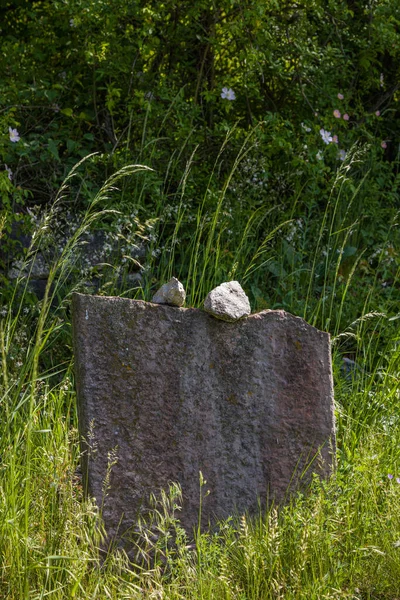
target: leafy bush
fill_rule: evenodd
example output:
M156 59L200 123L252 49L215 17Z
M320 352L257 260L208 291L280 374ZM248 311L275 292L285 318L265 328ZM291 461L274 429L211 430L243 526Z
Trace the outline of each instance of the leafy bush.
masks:
M304 4L224 0L216 6L210 0L174 2L135 2L87 0L24 2L7 2L0 14L2 25L0 80L1 131L0 152L2 162L12 170L14 184L31 191L34 204L50 201L63 178L76 161L94 150L104 153L106 170L146 155L159 169L162 179L171 156L182 143L187 142L181 160L185 163L195 144L202 143L201 160L212 165L226 131L239 121L236 136L239 145L247 129L261 121L266 124L260 129L259 146L268 174L295 172L297 180L323 171L326 178L337 167L338 147L344 154L355 142L371 144L370 160L380 174L377 188L381 191L390 184L392 169L386 165L397 159L398 113L399 25L400 9L387 0L368 5L358 2L320 2L308 0ZM323 129L337 136L338 144L324 144L318 132ZM9 143L8 128L17 129L22 139ZM152 147L161 136L165 143ZM316 164L320 156L325 169ZM92 173L91 185L97 184Z
M331 267L343 280L343 290L354 265L356 281L373 280L374 257L386 250L394 258L380 284L393 283L398 262L393 228L388 240L386 224L395 222L399 204L398 144L399 124L399 7L388 0L373 3L307 0L303 3L224 0L217 5L209 0L173 2L112 0L27 1L19 0L0 7L0 191L2 198L3 272L7 272L6 256L19 257L15 232L30 228L29 208L51 204L63 179L77 161L94 151L100 152L70 189L64 212L84 212L106 177L128 163L142 163L154 169L125 182L106 208L138 213L140 220L158 219L159 227L155 254L167 245L175 227L171 215L185 213L180 229L180 245L173 246L184 275L185 245L192 239L193 227L200 213L220 230L219 245L236 246L243 224L251 220L254 248L260 247L270 230L291 219L287 235L267 248L274 254L252 280L253 303L284 307L304 315L310 299L296 298L295 286L311 272L316 276ZM340 202L329 200L342 162L352 163L351 183L339 178ZM328 233L320 228L327 210L335 211L334 226ZM216 275L225 277L233 270L231 265ZM330 316L322 316L319 324L327 328ZM348 314L347 324L362 312ZM340 265L332 256L341 251ZM328 236L336 241L329 249ZM317 247L309 242L319 238Z

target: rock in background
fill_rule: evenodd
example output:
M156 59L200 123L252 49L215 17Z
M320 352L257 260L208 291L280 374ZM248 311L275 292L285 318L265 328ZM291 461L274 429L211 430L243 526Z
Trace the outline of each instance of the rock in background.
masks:
M134 285L141 281L140 264L146 257L146 248L139 238L135 239L135 243L121 242L115 232L94 229L86 231L81 235L79 241L74 247L69 257L69 261L73 266L73 275L76 279L85 281L85 290L98 291L102 283L102 273L109 264L121 267L125 262L130 271L125 275L128 285ZM39 299L43 298L50 271L55 262L62 254L78 226L78 221L71 216L71 224L70 229L66 226L61 230L50 228L50 232L38 251L33 253L32 257L26 259L20 258L13 260L9 257L9 264L5 274L10 281L20 278L28 279L28 289L34 292ZM25 254L32 243L32 235L22 235L16 226L14 236L15 241L19 243L20 248L25 248Z
M171 481L181 483L183 494L182 524L189 531L197 523L199 504L199 471L204 475L210 493L203 501L203 523L226 517L237 511L258 512L259 503L264 507L268 499L282 502L288 491L307 484L313 471L327 477L334 464L335 441L330 346L329 336L288 313L267 310L233 323L225 323L200 310L179 308L114 297L100 297L75 294L73 300L73 326L80 429L82 440L91 440L95 452L83 441L85 463L83 470L88 491L103 508L103 515L109 536L121 535L135 523L138 513L146 509L150 493L166 488ZM118 461L112 468L107 496L102 496L110 454L116 455Z

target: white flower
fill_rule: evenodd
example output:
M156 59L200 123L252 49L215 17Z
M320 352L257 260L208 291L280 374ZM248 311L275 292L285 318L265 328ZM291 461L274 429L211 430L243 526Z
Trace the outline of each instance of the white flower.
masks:
M10 141L13 142L18 142L20 139L19 133L18 133L17 129L13 129L10 127L9 126L9 131Z
M340 151L339 149L339 159L342 161L344 161L346 157L347 153L345 150L341 149Z
M311 132L311 128L307 126L306 126L302 121L301 126L307 133L310 132Z
M5 170L7 171L9 180L11 181L12 179L12 174L13 176L11 168L9 168L5 163Z
M321 151L318 151L316 155L316 159L318 160L322 160L323 159L323 155Z
M329 144L333 139L330 132L327 131L323 129L320 129L320 134L324 143Z
M234 92L231 88L224 87L223 89L222 87L221 98L231 101L236 99L236 96Z

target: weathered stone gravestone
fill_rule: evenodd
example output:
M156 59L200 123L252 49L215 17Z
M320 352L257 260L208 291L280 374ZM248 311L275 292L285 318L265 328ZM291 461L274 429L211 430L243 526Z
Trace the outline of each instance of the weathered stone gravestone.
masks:
M188 531L197 523L199 503L199 471L204 475L210 493L203 501L203 522L225 517L237 511L256 511L270 499L281 501L289 490L309 481L312 471L327 476L333 468L335 444L331 366L329 335L319 331L302 320L282 311L267 310L233 323L217 320L202 310L179 308L114 297L99 297L74 294L73 321L76 375L81 436L96 448L86 454L84 473L88 491L102 507L106 528L110 537L122 534L145 508L149 494L178 481L183 491L182 523ZM102 497L110 452L118 458L111 471L107 496Z

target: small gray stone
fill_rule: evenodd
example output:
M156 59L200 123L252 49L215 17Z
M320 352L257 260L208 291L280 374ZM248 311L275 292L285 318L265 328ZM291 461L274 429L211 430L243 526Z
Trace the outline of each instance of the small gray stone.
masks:
M233 322L245 316L250 315L251 311L249 300L241 286L237 281L231 281L222 284L211 291L207 296L204 302L204 309L215 317L226 321Z
M180 281L173 276L170 281L163 285L161 287L152 298L152 302L158 304L166 304L179 307L182 307L184 303L186 298L186 294L185 290L183 286Z

